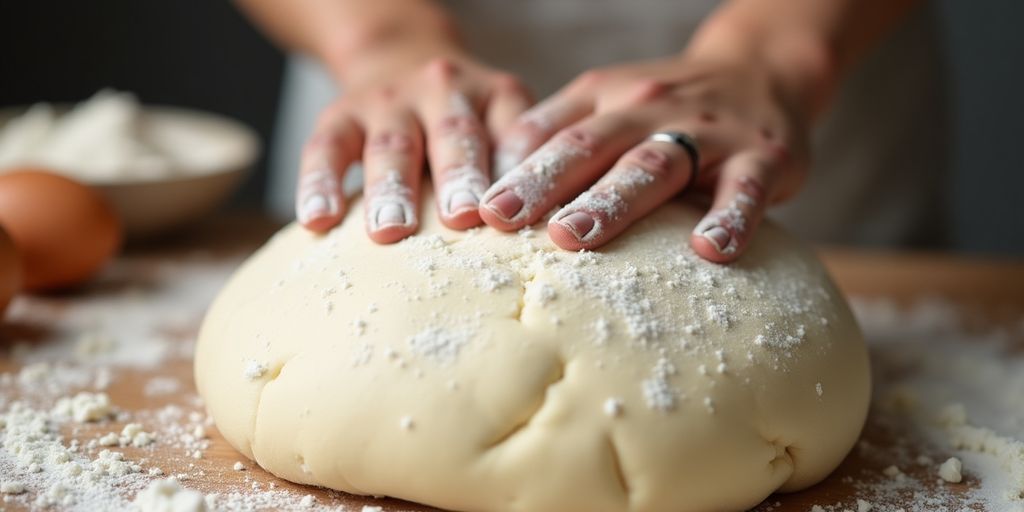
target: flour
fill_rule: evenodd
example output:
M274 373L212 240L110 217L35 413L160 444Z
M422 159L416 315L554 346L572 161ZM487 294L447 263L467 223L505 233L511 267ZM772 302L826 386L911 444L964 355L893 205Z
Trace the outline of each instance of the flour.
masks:
M454 362L460 351L470 338L469 334L441 327L431 326L408 339L409 348L417 354L442 364L450 364Z
M614 170L605 175L595 186L579 195L559 212L552 220L556 222L568 215L577 211L600 214L594 217L594 227L583 238L583 242L602 236L605 222L615 220L628 212L629 206L628 200L637 196L640 190L654 181L654 177L648 172L636 167L627 167L620 170Z
M268 366L264 363L262 363L253 359L246 360L246 363L243 372L243 377L250 381L256 380L262 377L268 370Z
M483 198L482 202L487 203L502 191L511 190L519 197L523 204L522 208L509 221L515 221L530 218L538 207L545 202L546 197L554 187L557 179L562 174L567 163L573 159L584 158L590 154L585 150L556 141L552 141L541 147L519 165L500 178Z
M416 216L412 200L412 190L403 182L401 174L395 170L389 170L384 177L370 188L366 203L365 214L368 228L373 232L392 225L412 225L416 223Z
M204 496L198 492L182 488L176 479L170 478L169 479L153 481L146 489L139 493L133 502L140 512L207 512L207 508Z
M488 186L488 182L481 171L474 165L466 165L445 171L444 180L439 192L440 204L448 216L467 205L476 205L484 194ZM455 206L460 202L463 206Z
M65 114L49 103L34 104L28 111L0 126L0 170L22 166L36 166L57 170L79 181L94 182L177 177L194 171L183 172L181 158L169 151L189 151L178 144L167 145L170 141L152 140L150 130L145 129L143 108L135 96L129 93L103 89Z
M17 481L4 481L0 483L0 493L5 494L11 494L11 495L24 493L26 491L26 487L24 483Z
M621 399L613 398L608 398L604 403L602 408L604 413L608 416L614 418L620 417L623 413L624 406Z
M670 378L676 374L677 370L667 359L660 358L651 372L650 377L641 383L642 393L646 404L649 408L661 412L668 412L674 410L680 395L678 391L671 387Z
M962 479L962 463L957 457L949 457L939 468L938 473L942 480L952 483L959 483Z
M162 465L171 464L180 487L206 487L210 476L201 466L214 461L191 458L196 452L203 456L211 444L212 420L195 409L202 405L186 381L167 375L155 374L142 386L148 408L127 412L118 407L102 390L138 370L159 371L165 364L180 364L182 358L191 357L191 327L239 260L229 258L213 263L204 255L186 255L183 260L155 262L138 256L116 260L101 280L101 293L78 296L70 304L64 297L20 296L8 311L8 322L47 325L46 343L13 343L0 348L3 358L23 365L0 375L0 507L37 510L48 507L75 512L119 512L138 509L132 502L157 478L166 475ZM254 488L248 483L243 486L222 484L222 494L205 496L206 508L219 511L286 510L339 511L342 501L331 495L322 504L295 491L275 490L273 485ZM139 281L144 275L147 287L123 287L118 283ZM169 399L178 403L161 406L152 405ZM100 438L110 439L110 446L101 446Z
M959 312L948 302L923 301L906 310L885 301L854 301L853 305L868 340L875 369L875 396L867 432L884 432L886 447L862 439L857 452L864 466L877 468L853 475L849 483L857 499L871 503L875 512L959 512L965 510L1016 512L1024 510L1024 357L1010 349L1024 340L1024 332L1001 329L977 332L964 329ZM857 509L857 501L832 504L817 504L813 511L836 512Z
M109 397L104 393L81 392L71 398L66 397L59 400L53 410L54 414L72 418L78 422L92 422L105 419L113 414Z
M704 236L714 244L719 252L723 254L733 254L738 250L739 244L738 238L747 230L747 218L741 207L751 207L756 205L756 201L751 196L740 192L726 207L709 212L701 222L697 224L692 232L697 235L703 235L713 229L725 229L730 232L729 241L725 246L720 246L712 237Z

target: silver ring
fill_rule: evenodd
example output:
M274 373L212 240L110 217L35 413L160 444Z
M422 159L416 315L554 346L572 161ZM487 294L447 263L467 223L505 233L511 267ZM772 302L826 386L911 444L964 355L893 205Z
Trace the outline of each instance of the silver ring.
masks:
M700 159L699 150L695 138L683 132L661 131L650 134L648 140L652 141L670 143L675 144L683 148L689 156L691 163L693 176L690 181L691 183L695 182L699 169Z

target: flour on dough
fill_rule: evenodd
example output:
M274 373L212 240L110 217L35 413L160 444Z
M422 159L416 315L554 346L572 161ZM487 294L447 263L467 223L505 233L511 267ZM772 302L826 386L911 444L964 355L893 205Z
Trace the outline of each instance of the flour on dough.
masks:
M196 375L199 389L220 431L234 447L272 473L289 480L361 494L393 496L448 509L490 511L681 511L750 509L775 491L796 491L820 481L837 466L857 439L866 415L870 388L866 347L846 304L809 248L768 223L760 229L740 261L727 267L706 262L691 252L686 239L702 213L680 202L662 207L600 251L573 253L555 248L541 226L508 235L486 228L460 232L444 229L434 214L425 215L419 234L394 245L375 245L366 237L361 218L352 215L327 235L314 235L293 224L280 232L236 273L210 309L197 342Z

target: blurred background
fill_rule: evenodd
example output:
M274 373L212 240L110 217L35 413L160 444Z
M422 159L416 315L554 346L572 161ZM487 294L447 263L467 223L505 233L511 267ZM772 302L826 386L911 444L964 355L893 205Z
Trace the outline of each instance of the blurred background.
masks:
M256 129L267 149L231 204L234 208L261 208L267 203L268 163L273 161L272 147L281 99L285 59L229 2L194 0L107 0L103 2L72 2L52 0L6 0L0 3L0 45L0 107L44 101L62 102L81 101L105 86L134 92L146 103L178 105L211 111L235 118ZM1020 35L1019 20L1024 18L1024 3L996 0L978 3L947 0L936 3L941 20L942 52L945 56L952 151L948 212L953 224L947 247L956 251L1024 255L1024 218L1018 197L1024 189L1024 152L1021 148L1020 120L1024 118L1024 67L1019 64L1024 51L1024 38Z

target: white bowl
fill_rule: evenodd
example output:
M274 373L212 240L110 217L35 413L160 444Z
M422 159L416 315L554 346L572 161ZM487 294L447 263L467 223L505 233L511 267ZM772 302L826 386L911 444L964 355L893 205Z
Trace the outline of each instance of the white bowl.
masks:
M186 167L167 177L139 177L108 179L96 179L64 172L68 176L84 183L101 192L111 203L121 217L127 236L131 238L147 238L179 228L203 218L224 202L238 187L249 172L260 152L260 144L256 133L244 124L216 114L173 107L144 106L140 126L148 142L160 148L164 146L195 148L194 152L182 156ZM0 110L0 126L25 111L26 106Z

